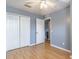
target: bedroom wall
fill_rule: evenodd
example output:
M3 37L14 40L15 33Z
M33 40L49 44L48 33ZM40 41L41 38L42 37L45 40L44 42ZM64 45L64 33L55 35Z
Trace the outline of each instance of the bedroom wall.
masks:
M18 14L28 16L30 16L31 20L30 29L31 27L30 35L31 33L30 39L31 37L30 42L32 44L34 44L36 41L36 34L35 36L36 32L36 18L40 18L43 19L43 17L39 15L28 12L17 9L9 6L6 6L6 12L9 12Z
M51 44L65 49L70 50L71 50L71 21L70 10L70 6L64 9L51 14L46 16L47 17L51 17L51 37L50 35L51 39Z

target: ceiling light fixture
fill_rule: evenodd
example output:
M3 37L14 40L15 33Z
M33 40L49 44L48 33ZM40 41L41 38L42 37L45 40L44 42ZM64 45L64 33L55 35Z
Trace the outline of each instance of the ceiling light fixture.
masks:
M42 0L40 4L40 9L47 8L47 5L46 0Z
M55 7L53 6L57 5L53 2L46 0L42 0L35 2L36 1L31 2L33 1L25 1L27 2L23 5L29 8L32 8L32 4L37 3L35 4L39 3L39 9L45 10L43 9L47 10L47 8L50 8L48 7L53 8Z

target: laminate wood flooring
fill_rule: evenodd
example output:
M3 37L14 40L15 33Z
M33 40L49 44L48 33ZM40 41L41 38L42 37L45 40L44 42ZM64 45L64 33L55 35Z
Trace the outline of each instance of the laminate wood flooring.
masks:
M66 52L56 48L49 46L51 45L47 42L48 43L45 43L33 46L29 47L25 47L17 49L10 51L7 52L7 59L70 59L70 53Z

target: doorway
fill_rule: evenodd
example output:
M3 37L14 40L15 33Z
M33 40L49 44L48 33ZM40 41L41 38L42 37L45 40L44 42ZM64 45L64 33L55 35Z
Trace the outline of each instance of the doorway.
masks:
M48 19L46 19L45 22L45 42L50 43L50 18Z

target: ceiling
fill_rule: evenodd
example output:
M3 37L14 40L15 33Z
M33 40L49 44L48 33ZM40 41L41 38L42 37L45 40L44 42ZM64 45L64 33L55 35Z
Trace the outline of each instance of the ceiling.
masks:
M48 4L47 6L49 7L42 9L40 9L40 1L42 0L7 0L6 2L7 6L10 6L21 10L30 12L36 14L41 15L45 15L55 12L68 6L71 0L46 0ZM25 7L24 4L26 4L26 1L29 1L33 3L29 4L31 7L32 8Z

